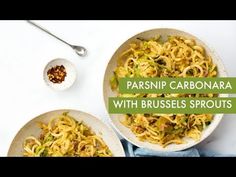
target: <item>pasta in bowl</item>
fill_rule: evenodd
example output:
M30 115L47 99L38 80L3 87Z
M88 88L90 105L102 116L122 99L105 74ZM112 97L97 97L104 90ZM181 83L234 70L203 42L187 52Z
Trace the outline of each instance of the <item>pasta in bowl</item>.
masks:
M26 124L18 133L14 139L9 149L8 156L15 156L38 157L51 157L55 156L64 157L103 157L120 156L124 156L124 151L122 146L118 138L113 130L108 127L98 119L86 113L80 111L72 110L58 110L45 113L35 118Z
M196 37L185 32L173 29L155 29L141 33L131 38L121 45L112 57L106 69L104 80L104 101L108 109L108 97L116 96L121 97L163 97L167 98L180 97L203 97L228 96L223 94L218 95L214 94L168 94L120 94L118 88L119 83L118 78L128 77L132 78L137 77L149 78L158 77L169 77L173 78L178 77L226 77L227 75L219 57L212 50ZM138 146L161 151L176 151L188 148L200 142L208 136L209 136L219 123L223 115L221 114L214 115L208 114L159 114L158 112L153 114L128 114L124 115L118 114L110 114L110 119L113 125L122 136L132 143Z

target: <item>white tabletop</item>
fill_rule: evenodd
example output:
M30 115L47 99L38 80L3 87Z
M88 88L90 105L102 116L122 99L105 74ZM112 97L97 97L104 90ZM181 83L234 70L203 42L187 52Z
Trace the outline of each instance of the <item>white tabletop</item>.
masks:
M197 36L214 48L222 59L228 72L229 76L236 76L236 21L37 21L37 23L45 27L54 33L74 44L82 45L88 49L88 56L85 58L81 58L75 54L71 48L62 43L24 21L0 21L0 74L1 78L0 93L1 108L0 125L0 156L6 156L11 142L18 131L24 124L34 117L40 114L51 110L65 108L76 109L87 112L103 120L107 123L108 117L103 101L102 89L103 77L106 66L114 51L126 40L137 33L150 29L162 27L175 28L183 30ZM47 87L44 82L42 73L45 65L54 58L64 58L69 60L76 65L78 74L78 79L73 87L66 91L60 92L56 92ZM201 144L201 148L213 150L222 153L236 153L236 120L235 115L225 115L223 120L220 125L208 139Z

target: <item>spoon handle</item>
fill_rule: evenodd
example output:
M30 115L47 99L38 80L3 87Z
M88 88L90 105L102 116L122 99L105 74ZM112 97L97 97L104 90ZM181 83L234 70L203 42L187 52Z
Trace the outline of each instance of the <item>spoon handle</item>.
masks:
M33 22L29 20L27 20L27 22L34 26L35 26L40 29L52 36L64 43L70 46L71 48L72 46L72 45L58 37L47 30Z

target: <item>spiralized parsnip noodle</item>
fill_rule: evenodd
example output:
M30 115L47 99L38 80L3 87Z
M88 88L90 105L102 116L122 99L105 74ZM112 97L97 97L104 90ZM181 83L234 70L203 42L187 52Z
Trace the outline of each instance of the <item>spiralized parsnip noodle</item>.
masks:
M67 112L59 115L54 118L52 118L48 124L40 123L38 124L42 130L42 132L39 138L34 137L30 136L25 139L24 145L24 156L34 156L38 157L43 156L66 156L89 157L105 157L112 156L112 154L108 147L102 139L98 136L93 133L88 126L81 122L76 121L73 117L69 116Z
M163 41L160 35L150 40L141 39L137 42L131 43L129 49L123 52L118 61L118 63L110 82L112 90L117 92L118 97L168 97L166 98L175 97L214 97L214 94L120 94L118 88L118 79L124 77L145 77L143 78L152 77L217 77L217 67L212 61L211 57L206 54L204 48L198 45L194 40L179 36L169 36L167 40ZM124 121L121 122L126 126L142 141L147 141L151 143L158 144L164 147L172 143L179 144L184 143L183 137L189 137L198 140L200 139L202 130L206 128L206 126L210 124L213 119L213 115L209 114L157 114L127 114Z

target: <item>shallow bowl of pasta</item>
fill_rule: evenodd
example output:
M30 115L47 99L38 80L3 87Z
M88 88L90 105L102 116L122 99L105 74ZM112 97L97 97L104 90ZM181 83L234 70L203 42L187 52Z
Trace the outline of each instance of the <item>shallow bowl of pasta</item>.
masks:
M227 94L160 94L125 94L119 93L119 78L128 77L142 77L146 78L151 77L227 77L227 73L221 60L214 50L213 50L201 40L190 34L180 30L165 28L158 28L140 33L132 37L126 41L115 51L108 64L105 72L103 86L103 92L105 105L108 111L108 97L165 97L169 98L174 97L227 97ZM139 147L160 151L180 151L191 147L199 143L205 139L211 134L221 121L223 114L218 114L214 115L208 114L161 114L157 113L153 114L109 114L111 123L121 136L130 142Z
M114 131L97 118L89 114L80 111L74 110L62 109L64 110L57 110L48 112L40 115L30 121L22 127L15 137L11 144L8 152L8 156L15 156L38 157L64 156L75 157L100 157L121 156L125 156L125 154L121 143L118 137Z

